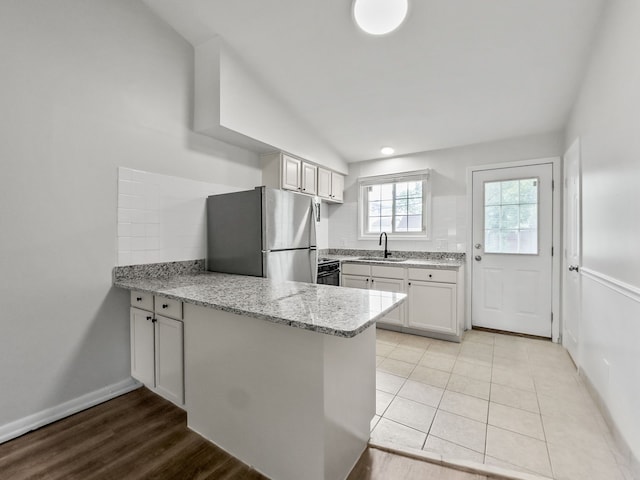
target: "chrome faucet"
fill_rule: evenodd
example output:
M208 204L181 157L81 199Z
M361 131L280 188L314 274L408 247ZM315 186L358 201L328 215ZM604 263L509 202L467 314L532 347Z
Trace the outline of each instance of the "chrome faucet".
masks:
M382 232L379 238L379 246L383 245L382 244L382 236L384 235L385 240L384 243L384 257L385 259L391 256L391 252L388 251L387 246L388 237L386 232Z

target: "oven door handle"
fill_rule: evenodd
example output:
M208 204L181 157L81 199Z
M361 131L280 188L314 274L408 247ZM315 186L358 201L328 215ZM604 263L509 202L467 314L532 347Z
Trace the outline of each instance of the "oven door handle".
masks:
M332 270L334 271L322 272L317 274L318 278L329 276L336 274L339 274L339 270Z

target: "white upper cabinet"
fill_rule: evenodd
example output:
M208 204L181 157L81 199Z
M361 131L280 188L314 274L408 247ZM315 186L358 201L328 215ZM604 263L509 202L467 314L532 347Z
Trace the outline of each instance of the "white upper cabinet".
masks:
M282 152L275 152L261 156L263 185L273 188L281 188L319 197L328 201L341 203L343 200L344 176L338 173L312 163Z
M331 191L331 198L333 201L343 203L344 180L344 176L336 172L332 172Z
M301 175L302 161L287 155L282 155L282 178L281 185L283 189L286 189L299 191L301 187Z
M331 177L332 173L331 171L321 167L318 167L317 176L317 195L322 198L328 199L331 198L331 184L332 186Z
M322 198L330 201L339 202L343 201L344 180L344 176L338 173L319 167L318 168L318 188L317 195Z
M317 195L317 172L318 168L314 165L302 161L301 192L311 195Z

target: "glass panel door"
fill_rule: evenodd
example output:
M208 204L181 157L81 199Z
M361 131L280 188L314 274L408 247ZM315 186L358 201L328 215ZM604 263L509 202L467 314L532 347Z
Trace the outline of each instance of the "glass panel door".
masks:
M500 254L515 254L538 255L538 178L528 178L500 181L484 182L484 235L485 253Z

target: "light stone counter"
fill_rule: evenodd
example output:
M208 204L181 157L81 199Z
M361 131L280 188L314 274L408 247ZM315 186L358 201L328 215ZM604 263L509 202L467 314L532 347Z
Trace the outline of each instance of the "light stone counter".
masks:
M192 304L331 335L346 337L352 337L362 332L404 301L406 294L345 288L296 282L276 282L264 278L208 272L148 278L142 276L135 278L123 278L114 280L114 286L131 290L146 292Z
M282 480L344 480L366 448L370 432L370 423L375 413L375 348L376 344L375 321L404 301L403 294L292 282L274 282L267 279L201 271L203 261L119 267L114 270L114 286L149 293L184 302L184 395L188 427L270 478Z

